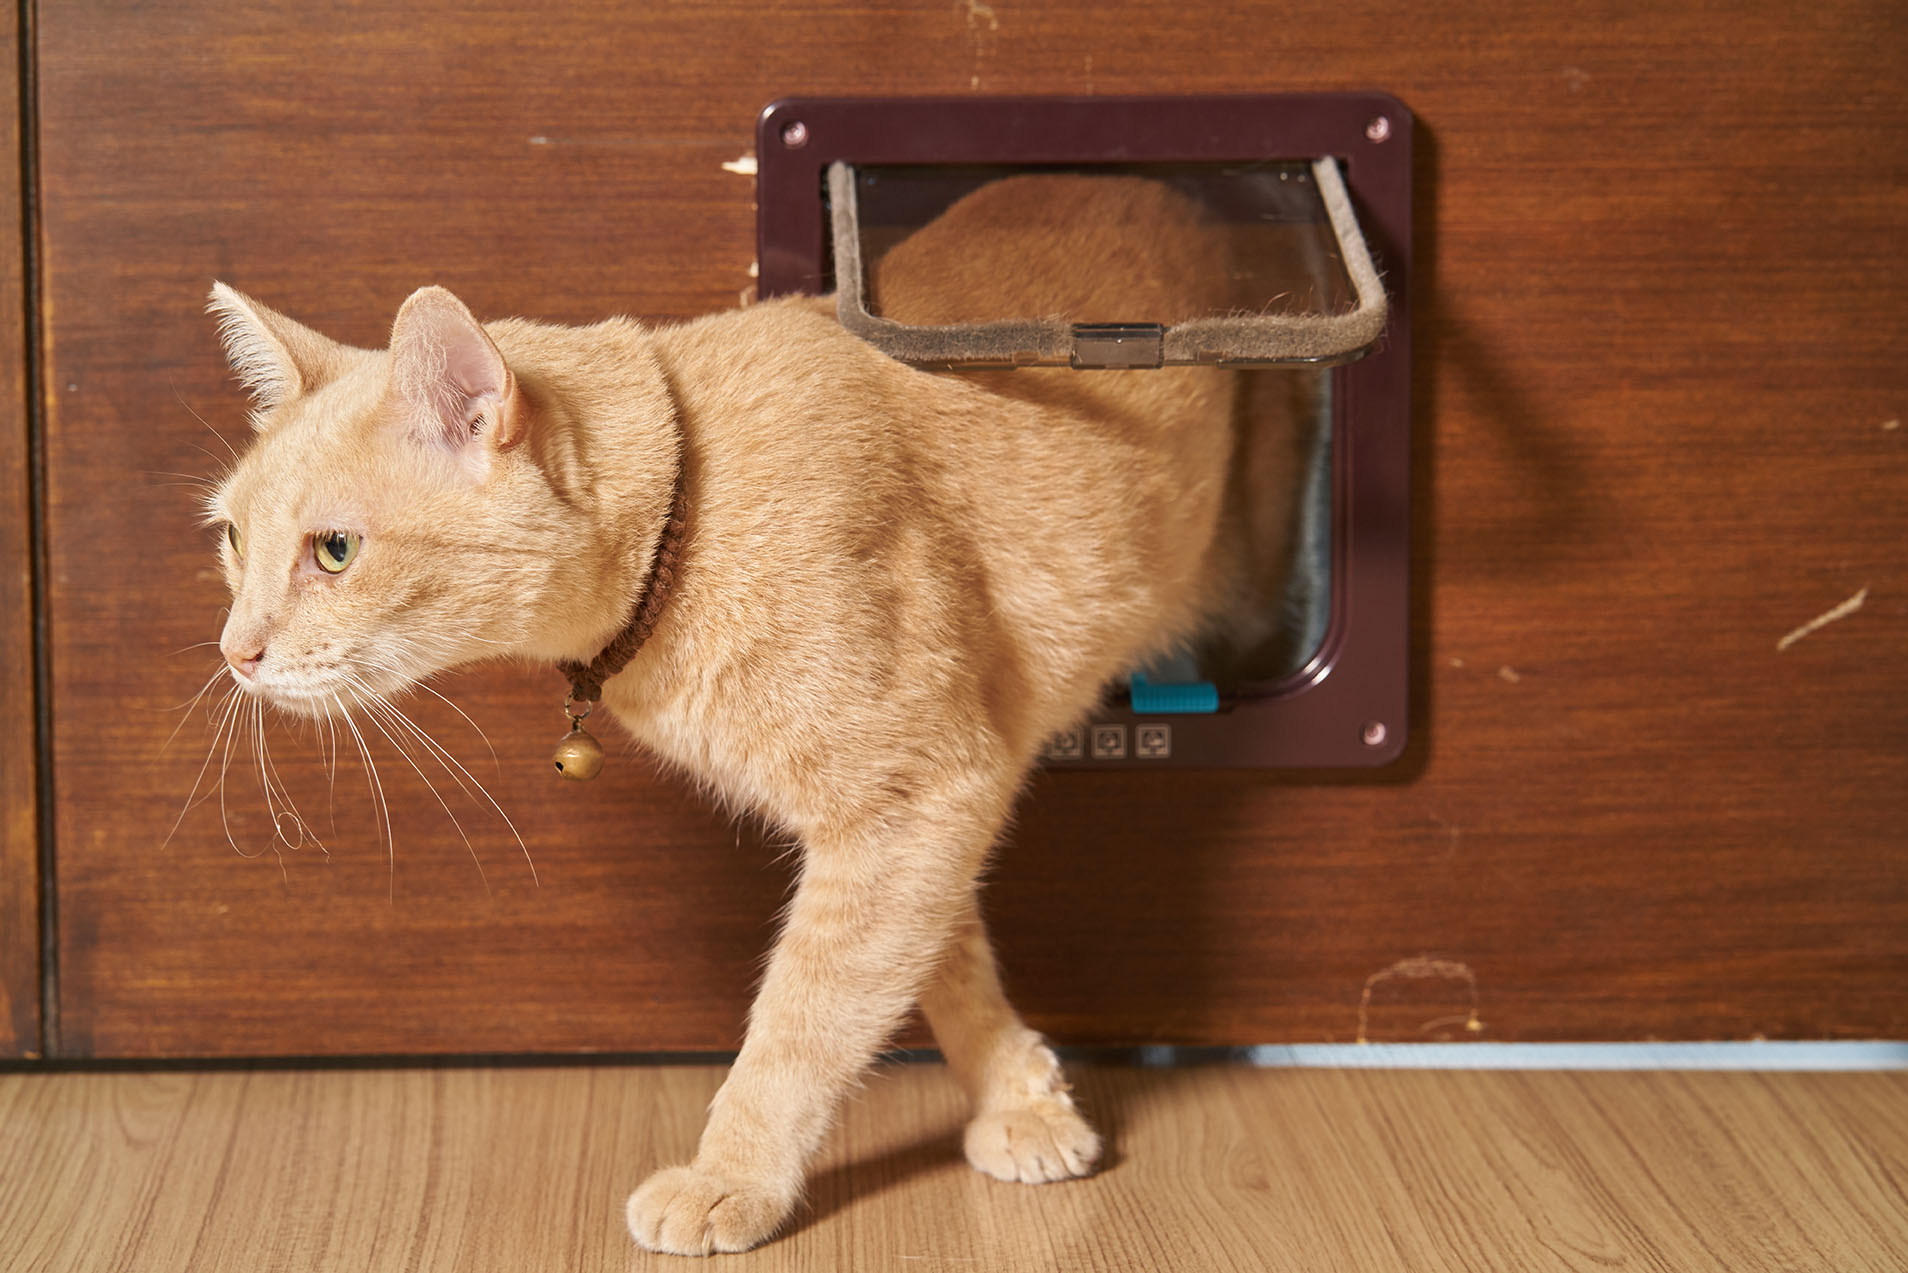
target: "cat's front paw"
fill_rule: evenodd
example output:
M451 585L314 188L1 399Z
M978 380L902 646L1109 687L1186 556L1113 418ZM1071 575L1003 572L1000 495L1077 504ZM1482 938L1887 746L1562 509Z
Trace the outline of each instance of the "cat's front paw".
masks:
M625 1216L633 1238L650 1251L683 1255L701 1255L749 1250L769 1238L792 1210L792 1200L753 1182L724 1178L687 1165L664 1169L650 1176L628 1199Z
M964 1139L965 1156L975 1169L1007 1182L1043 1183L1090 1175L1101 1155L1101 1140L1064 1095L1042 1096L1025 1105L981 1114L968 1124Z

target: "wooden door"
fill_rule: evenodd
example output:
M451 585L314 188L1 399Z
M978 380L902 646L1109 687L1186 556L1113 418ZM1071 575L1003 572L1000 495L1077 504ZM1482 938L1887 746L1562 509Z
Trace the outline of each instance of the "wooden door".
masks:
M34 562L38 544L32 529L32 448L28 425L25 260L22 214L19 113L0 107L0 1058L32 1056L40 1053L40 850L37 752L38 720L34 666ZM0 91L9 103L19 100L17 12L7 5L0 29Z
M1373 0L1256 5L898 3L879 7L523 6L135 5L90 0L37 13L40 343L57 901L50 1048L74 1057L729 1048L789 874L775 834L727 820L635 753L590 787L557 786L546 770L563 688L554 673L486 668L440 684L496 748L429 697L416 710L511 813L537 872L497 817L452 797L470 841L378 738L394 836L381 845L365 782L346 756L332 792L319 740L276 728L270 755L328 844L275 852L249 755L235 755L226 793L180 816L212 736L184 703L214 672L223 594L188 477L213 472L247 428L201 303L218 277L346 341L377 346L410 289L442 282L487 316L680 318L747 302L755 236L747 160L758 109L787 94L1190 93L1389 89L1417 113L1414 720L1411 752L1382 773L1053 774L1034 781L988 893L1010 986L1032 1020L1066 1042L1871 1037L1908 1031L1908 566L1908 364L1901 297L1908 292L1908 40L1898 4L1547 7ZM16 925L32 840L17 824L31 770L10 758L4 900ZM22 635L7 595L8 682L17 694ZM1787 644L1784 635L1858 595L1860 608ZM10 697L0 711L14 758L27 720ZM11 995L27 967L12 935L3 962Z

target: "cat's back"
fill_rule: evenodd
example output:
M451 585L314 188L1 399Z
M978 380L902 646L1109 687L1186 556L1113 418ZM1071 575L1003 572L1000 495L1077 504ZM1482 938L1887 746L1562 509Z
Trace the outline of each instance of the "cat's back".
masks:
M1225 236L1204 223L1198 206L1167 184L1142 177L1054 173L1024 175L993 181L968 194L882 256L870 269L871 301L884 317L915 325L963 324L1014 318L1057 317L1073 323L1174 322L1214 312L1224 303L1227 253Z
M1060 396L1076 381L1126 376L1157 404L1132 416L998 392L986 381L1042 374L1016 371L997 378L928 373L895 361L847 331L813 297L772 301L654 333L691 454L697 529L691 570L719 580L700 630L773 632L788 656L815 667L856 668L886 658L917 659L919 675L887 669L869 676L886 685L931 684L950 656L986 684L1023 686L1014 707L998 706L996 726L1023 748L1086 704L1107 676L1185 635L1204 620L1212 599L1210 557L1231 445L1224 402L1173 388L1170 372L1049 373Z

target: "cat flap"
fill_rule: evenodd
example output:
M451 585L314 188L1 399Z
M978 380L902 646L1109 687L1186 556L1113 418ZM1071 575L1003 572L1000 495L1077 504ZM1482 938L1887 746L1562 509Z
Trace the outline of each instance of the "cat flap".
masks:
M842 324L902 360L961 369L1046 363L1057 368L1233 361L1238 401L1232 470L1247 595L1234 623L1169 664L1152 661L1044 750L1049 765L1101 769L1369 766L1397 760L1409 739L1411 516L1410 378L1413 118L1405 104L1382 92L1135 97L806 98L772 102L757 119L759 295L838 294ZM1020 276L1001 277L1001 263L1025 259Z
M935 326L907 324L882 315L872 281L884 254L959 199L993 180L1037 170L1021 167L829 164L827 175L838 312L841 325L902 362L936 368L1070 366L1079 369L1125 369L1180 365L1256 366L1335 365L1355 361L1371 351L1386 326L1387 299L1334 159L1243 164L1100 166L1074 172L1143 177L1171 186L1196 208L1200 225L1187 232L1217 237L1226 251L1207 303L1199 312L1107 316L1119 321L1074 322L1062 317L1003 315L994 319Z

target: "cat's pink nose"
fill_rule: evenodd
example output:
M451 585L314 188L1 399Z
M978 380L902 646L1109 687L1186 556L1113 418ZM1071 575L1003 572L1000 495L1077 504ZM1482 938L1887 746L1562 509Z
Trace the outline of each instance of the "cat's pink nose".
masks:
M221 650L228 664L242 677L249 680L255 675L256 670L264 655L264 650L262 645L249 653L243 653L243 646L236 647L222 641Z

